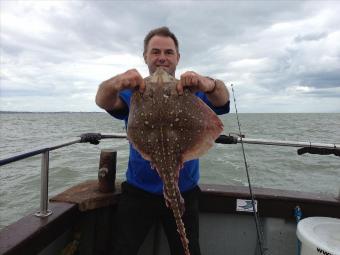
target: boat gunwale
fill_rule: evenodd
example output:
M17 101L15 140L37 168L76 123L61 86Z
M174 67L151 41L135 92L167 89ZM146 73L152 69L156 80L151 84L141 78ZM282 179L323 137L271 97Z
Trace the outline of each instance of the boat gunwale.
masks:
M34 254L38 254L42 249L50 244L54 240L69 228L72 227L80 213L76 204L57 202L50 203L50 208L53 212L50 216L43 218L36 217L33 213L26 216L11 224L0 231L0 254L7 255L14 254L12 255L27 254L27 255Z
M44 218L39 218L32 214L24 217L0 231L0 254L8 255L13 254L17 255L22 254L36 254L44 249L50 243L74 225L82 214L79 207L76 203L58 202L50 202L50 207L53 212L51 216ZM253 188L255 199L258 200L258 209L260 217L274 217L288 219L291 221L295 221L293 210L298 205L302 208L303 217L315 216L340 217L340 203L339 199L328 195L263 188ZM249 191L247 187L243 186L239 186L208 184L201 184L200 187L202 191L200 198L200 211L203 213L213 213L249 215L253 213L237 211L236 206L237 199L250 199ZM106 197L111 201L105 204L111 207L116 205L120 195L119 189ZM103 203L97 207L103 209ZM91 208L90 213L97 208Z
M298 191L278 189L257 187L253 187L254 196L259 199L273 199L295 201L306 201L317 202L321 204L329 204L340 203L340 196L336 197L335 195L314 193L310 192ZM221 184L200 184L201 192L223 196L232 197L239 197L250 198L249 187L245 186L225 185Z
M281 218L295 221L294 210L297 206L299 206L304 217L320 216L340 218L340 200L334 196L321 194L275 189L253 187L253 192L254 196L257 201L258 215L262 217ZM251 200L248 187L244 186L220 185L200 184L202 194L200 200L200 208L201 212L214 213L222 213L237 214L252 215L253 212L238 211L237 206L237 199Z

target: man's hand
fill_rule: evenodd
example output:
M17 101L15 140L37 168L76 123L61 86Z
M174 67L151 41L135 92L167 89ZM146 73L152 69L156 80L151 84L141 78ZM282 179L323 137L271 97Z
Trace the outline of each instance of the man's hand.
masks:
M130 89L132 90L138 87L139 91L143 93L145 89L145 85L144 81L142 77L136 69L131 69L123 73L113 77L101 83L98 89L96 97L96 102L98 106L108 111L119 110L127 106L125 104L119 97L119 92L125 89Z
M144 80L143 79L139 72L135 69L131 69L125 72L106 81L104 82L108 83L112 83L112 84L118 92L125 89L130 89L132 90L139 86L139 90L142 94L144 92L145 88Z
M182 74L179 82L177 85L177 90L179 95L182 95L185 87L190 89L194 93L198 91L204 92L212 104L217 107L224 106L229 100L229 92L223 81L213 79L208 77L202 76L192 71L189 71Z
M208 92L213 91L216 85L213 79L206 77L200 75L192 71L187 71L180 76L180 81L177 85L177 90L179 95L182 95L185 87L189 88L192 92L194 92L201 91L205 93L210 93Z

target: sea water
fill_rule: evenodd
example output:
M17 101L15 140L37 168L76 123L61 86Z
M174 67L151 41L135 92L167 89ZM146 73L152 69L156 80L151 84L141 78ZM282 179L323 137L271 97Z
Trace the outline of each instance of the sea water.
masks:
M254 187L263 187L328 194L338 196L340 185L340 158L330 154L325 156L306 154L301 156L297 155L296 148L245 144L245 152L249 167L251 183ZM126 132L123 122L114 119L106 113L0 113L0 159L49 144L62 143L63 141L77 138L80 134L88 132L107 133L122 133ZM336 143L340 145L340 113L302 113L298 114L268 113L262 114L239 114L242 131L247 138L300 141L305 142ZM99 145L83 144L76 144L50 152L49 195L53 196L74 185L84 181L97 178L100 150L110 148L118 151L117 178L124 179L128 158L128 143L126 139L111 139L102 141ZM36 211L39 207L40 191L40 179L41 155L0 167L0 229L23 216ZM200 161L200 183L239 185L248 185L242 152L240 144L228 145L216 144ZM237 133L238 129L235 113L220 116L224 124L224 134Z

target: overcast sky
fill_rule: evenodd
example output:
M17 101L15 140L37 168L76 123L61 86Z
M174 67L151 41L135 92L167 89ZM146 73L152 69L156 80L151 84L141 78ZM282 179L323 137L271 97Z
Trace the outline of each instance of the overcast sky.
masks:
M1 1L1 65L0 110L13 111L102 111L93 103L98 85L103 81L130 68L136 68L144 76L149 75L142 57L143 40L146 33L156 27L167 25L179 38L181 58L176 74L177 78L185 71L192 70L201 74L224 80L228 87L233 83L239 112L340 112L340 1L159 1L37 1Z

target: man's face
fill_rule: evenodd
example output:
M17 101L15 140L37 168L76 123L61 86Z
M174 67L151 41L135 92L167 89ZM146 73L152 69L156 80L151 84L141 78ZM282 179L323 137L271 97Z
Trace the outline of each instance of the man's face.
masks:
M176 49L175 43L172 38L168 37L161 36L155 35L150 40L147 46L147 49L144 55L145 62L148 66L150 74L152 74L156 71L157 67L160 67L170 74L174 76L175 74L176 67L179 61L180 56Z

